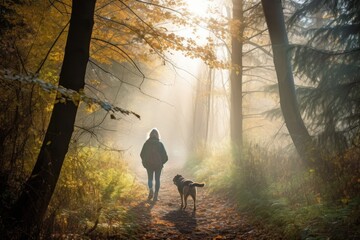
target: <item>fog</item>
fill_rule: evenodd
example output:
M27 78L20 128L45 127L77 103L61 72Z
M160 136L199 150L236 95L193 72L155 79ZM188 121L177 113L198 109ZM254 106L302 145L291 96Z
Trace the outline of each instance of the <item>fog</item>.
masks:
M85 111L78 115L77 124L92 131L95 135L83 134L81 140L96 146L122 150L123 156L134 170L142 171L140 153L142 146L146 140L151 129L157 127L169 157L169 167L181 167L185 162L192 147L192 141L194 100L200 61L186 58L179 53L174 52L169 55L169 60L165 62L159 58L150 65L141 65L141 71L146 77L142 77L140 73L135 71L133 67L122 63L115 63L104 71L98 67L89 64L90 70L87 74L88 83L94 78L101 82L101 86L89 86L85 89L88 93L105 100L116 106L132 111L140 115L141 119L131 116L115 114L117 119L111 119L109 114L99 108L92 112Z
M123 150L124 157L128 162L132 169L136 171L143 171L139 154L143 144L147 139L149 131L156 127L159 131L169 157L169 161L165 169L172 167L181 167L197 146L194 143L194 127L205 127L200 122L200 126L194 126L194 117L196 93L199 89L199 82L208 82L209 70L200 60L186 58L180 53L171 53L171 62L156 61L150 66L143 66L142 70L146 76L145 80L121 64L115 62L111 68L112 76L96 69L96 77L100 76L102 81L107 83L102 92L106 99L114 105L130 110L140 115L141 119L130 116L116 115L117 119L112 119L101 109L94 113L95 117L83 116L84 122L89 126L101 122L101 126L97 132L99 141L103 144L112 148ZM259 113L275 108L278 103L276 97L262 93L262 85L245 78L244 91L255 92L244 94L244 137L247 142L266 144L270 148L280 144L287 139L280 136L282 132L286 133L281 121L266 118ZM214 86L211 98L208 129L208 149L212 150L229 143L230 136L229 123L229 75L227 70L213 70L211 75ZM203 117L204 125L207 120ZM206 92L200 96L206 96Z
M143 144L146 140L151 129L157 127L169 157L168 167L182 167L189 156L196 149L194 129L204 128L207 133L207 146L209 151L225 145L229 145L230 138L229 87L229 70L210 69L200 60L186 57L180 52L173 51L166 53L167 60L156 58L152 63L145 65L139 64L140 72L135 67L125 63L114 63L104 71L96 66L89 64L90 68L87 75L87 79L97 79L102 85L88 87L86 91L117 106L135 112L141 116L140 120L131 116L116 115L117 120L112 119L103 111L99 109L93 113L78 117L77 122L83 126L97 126L95 141L91 140L93 144L102 144L109 148L123 150L124 157L135 171L142 171L141 160L139 155ZM265 118L264 112L280 106L277 94L265 93L265 86L276 83L276 75L272 67L272 59L266 57L262 52L256 52L249 57L244 57L243 97L244 131L244 138L246 143L259 143L270 148L276 147L288 142L287 132L281 120ZM210 95L207 114L201 113L197 124L194 124L194 112L201 111L194 106L197 95L206 98ZM206 10L200 2L192 3L192 9L199 15L207 14ZM219 58L229 59L225 47L220 47L217 54ZM176 33L188 37L191 32L187 29L177 29ZM207 83L211 79L212 91L203 90L201 85ZM202 27L197 33L205 37L210 36Z
M152 128L156 128L160 131L161 140L164 144L168 154L171 165L181 166L185 162L190 147L190 135L192 130L193 102L195 79L190 73L197 69L190 69L195 65L183 63L179 57L176 62L182 68L187 70L175 69L169 64L163 64L157 65L147 74L147 78L157 80L146 80L141 87L143 93L138 90L131 87L124 86L120 92L127 96L123 97L120 93L114 104L121 106L126 102L126 108L131 110L137 113L141 116L141 120L132 119L131 121L123 121L116 126L117 132L114 140L120 148L129 149L125 152L130 161L135 161L135 166L139 165L140 161L139 155L143 144L147 138L149 133ZM192 61L193 64L197 61Z

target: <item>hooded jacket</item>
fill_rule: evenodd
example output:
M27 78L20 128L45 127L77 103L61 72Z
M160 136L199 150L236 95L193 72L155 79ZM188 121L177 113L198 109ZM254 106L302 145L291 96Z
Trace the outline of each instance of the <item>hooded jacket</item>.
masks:
M143 146L140 154L142 161L143 166L147 169L155 170L163 168L163 164L164 164L168 161L168 157L165 149L163 144L162 144L158 138L154 137L150 137L144 144Z

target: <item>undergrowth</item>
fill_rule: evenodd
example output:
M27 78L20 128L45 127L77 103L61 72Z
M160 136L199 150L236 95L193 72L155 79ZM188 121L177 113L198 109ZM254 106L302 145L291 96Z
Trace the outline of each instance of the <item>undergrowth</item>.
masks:
M329 159L335 166L332 170L330 180L326 181L319 178L315 170L304 167L299 159L293 155L284 152L280 150L267 150L258 145L247 145L244 150L242 156L235 162L229 147L223 147L211 152L199 149L193 154L186 167L191 170L198 180L205 181L210 191L221 192L238 204L240 211L249 213L254 224L259 223L271 231L279 232L286 239L360 239L360 226L359 167L359 149L351 149L341 156Z
M133 174L129 170L127 165L120 154L90 147L82 147L80 148L71 150L66 159L58 182L57 187L48 210L48 215L44 225L43 234L45 238L62 238L62 236L79 237L83 239L87 236L90 238L106 238L110 236L115 235L125 227L127 210L131 202L146 190L136 182Z

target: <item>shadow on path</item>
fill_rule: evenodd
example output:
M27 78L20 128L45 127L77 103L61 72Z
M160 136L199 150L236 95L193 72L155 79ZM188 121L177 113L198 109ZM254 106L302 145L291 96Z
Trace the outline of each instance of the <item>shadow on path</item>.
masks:
M197 226L197 222L196 217L194 212L190 213L185 211L179 210L173 210L175 211L171 211L164 216L163 219L168 221L174 224L175 228L177 228L179 232L183 234L187 234L191 233L195 230Z
M151 209L154 207L155 203L151 201L149 201L145 200L140 202L136 205L132 207L127 211L123 220L123 228L124 232L123 237L125 237L132 240L132 236L138 236L143 234L147 232L147 227L151 225L150 224L152 220Z

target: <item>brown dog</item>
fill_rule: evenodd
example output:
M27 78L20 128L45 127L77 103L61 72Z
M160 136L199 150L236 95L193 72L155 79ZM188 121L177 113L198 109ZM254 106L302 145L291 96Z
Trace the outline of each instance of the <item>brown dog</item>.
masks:
M195 211L196 209L196 187L204 187L205 184L203 183L196 183L190 180L184 178L180 175L178 173L173 179L174 184L177 186L181 199L181 209L185 209L187 206L187 199L189 195L191 196L194 202L194 206L193 210ZM185 206L184 204L185 201Z

